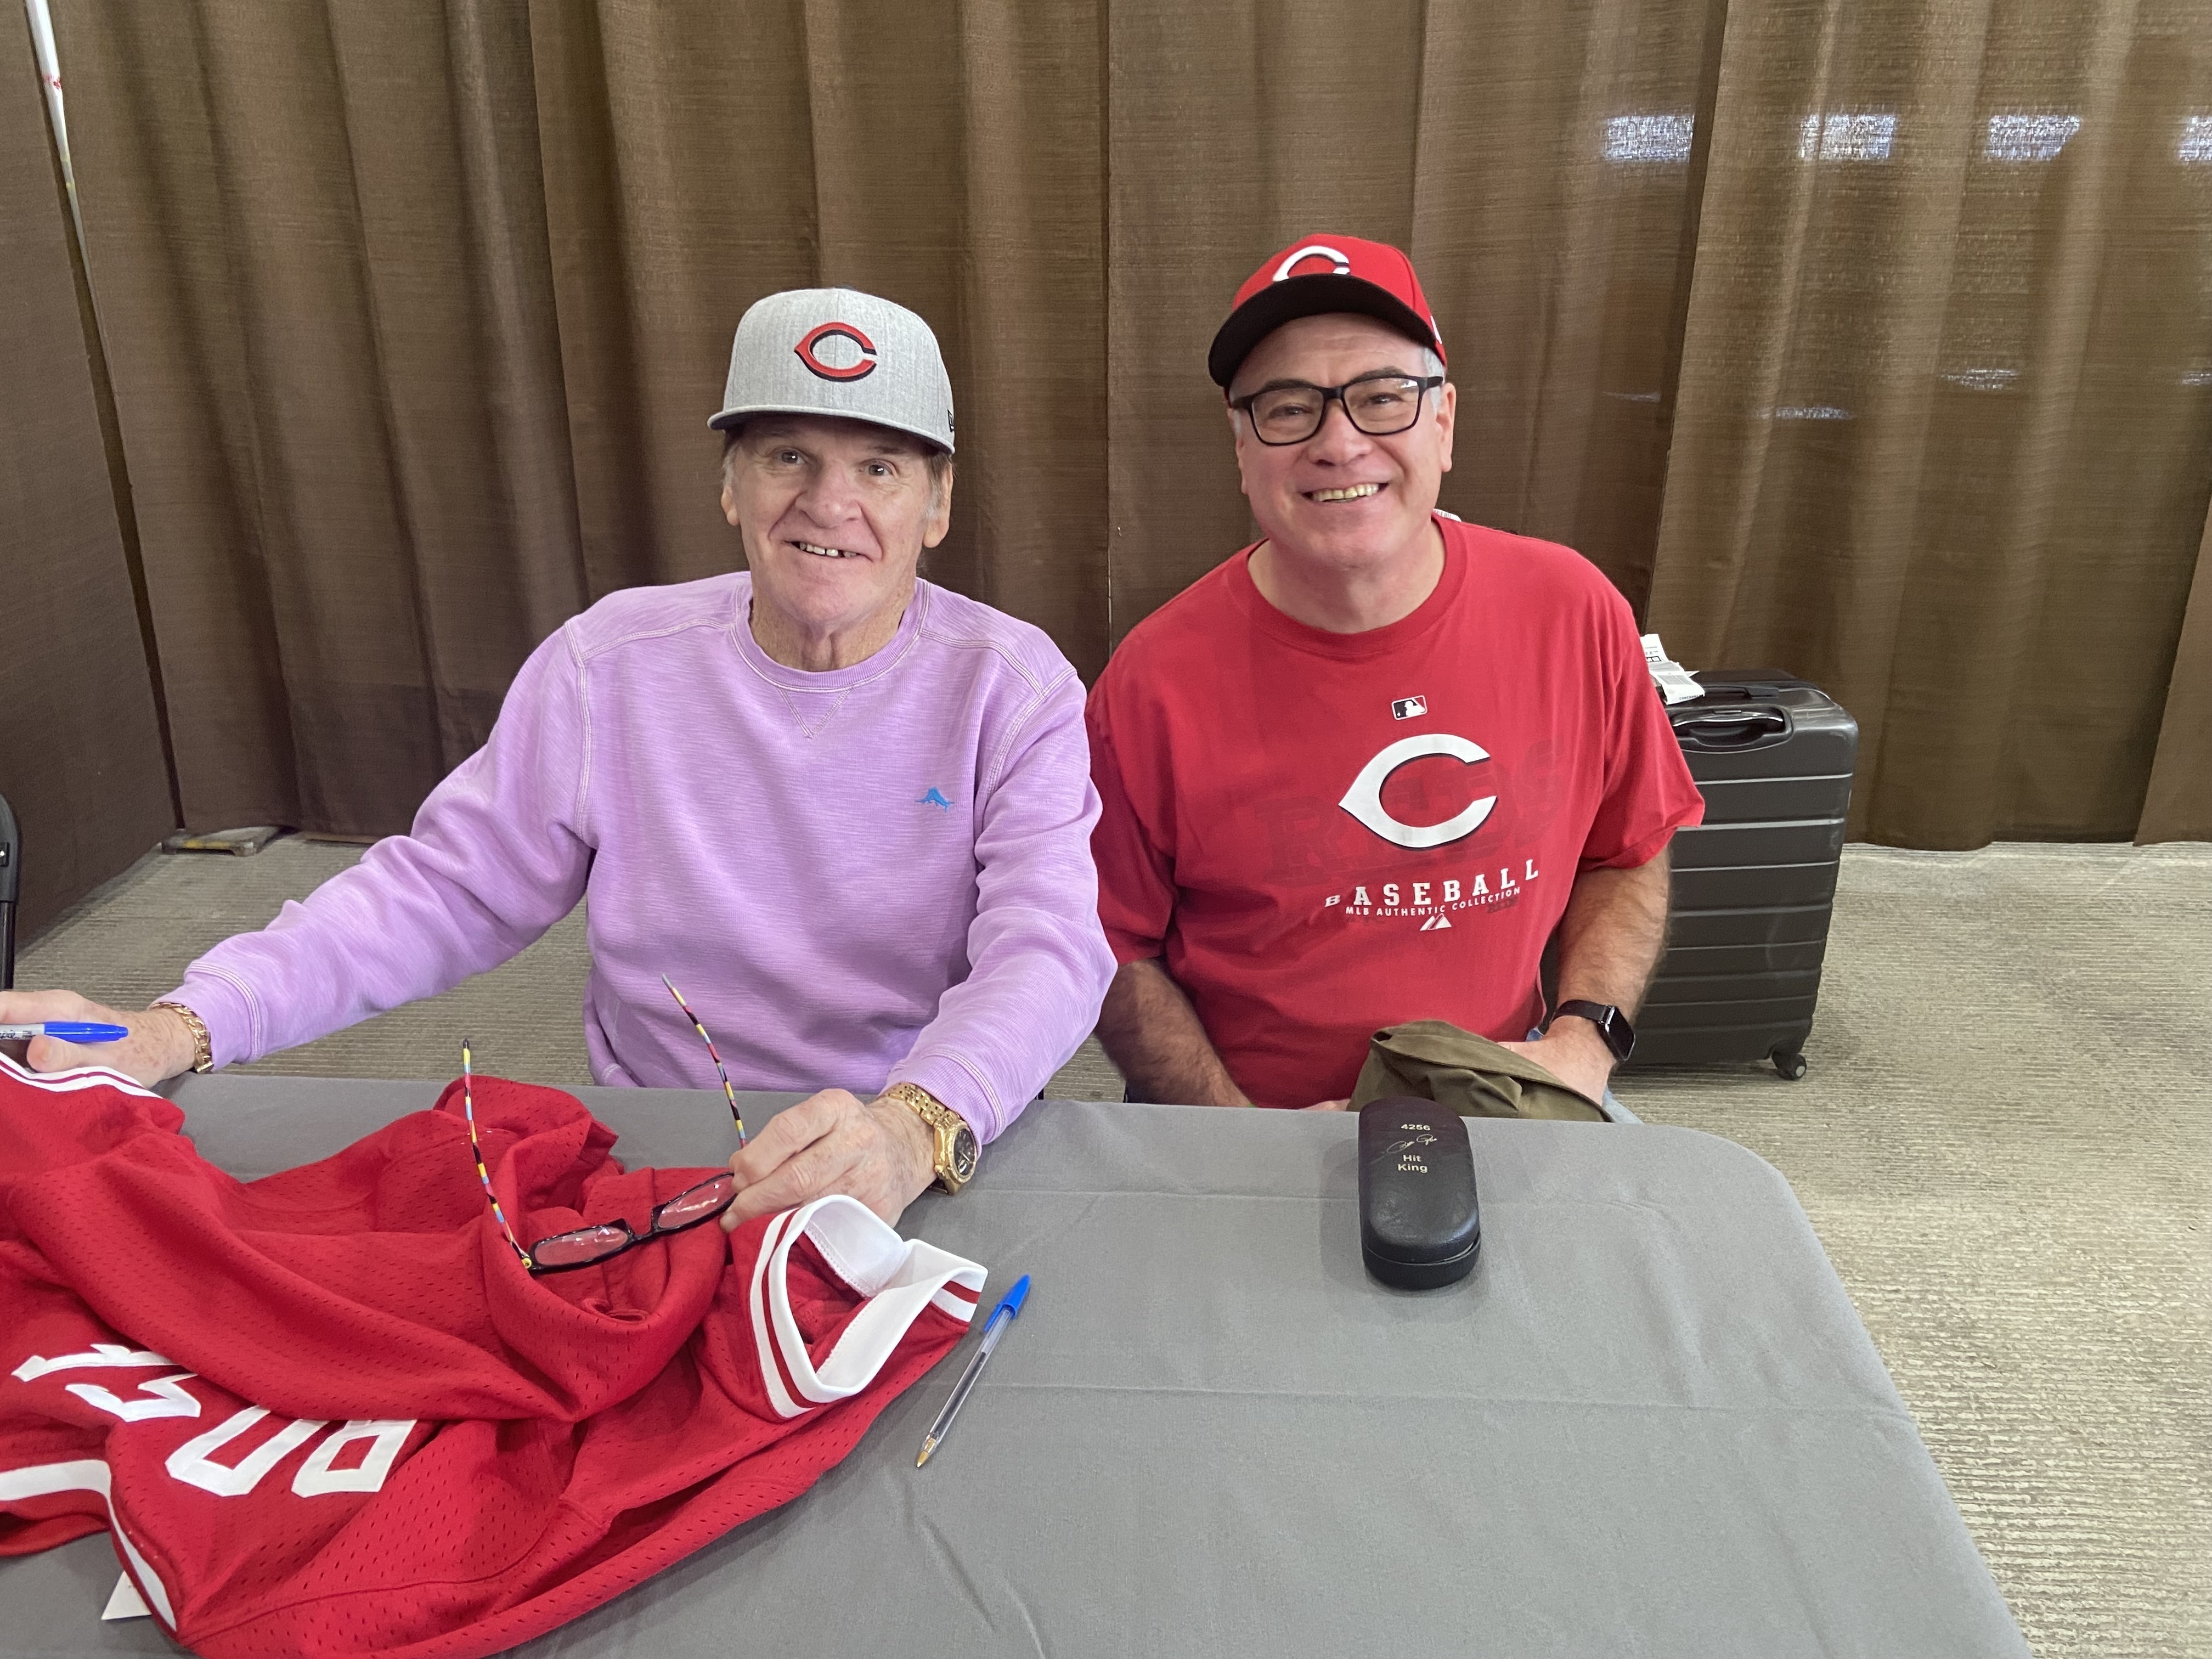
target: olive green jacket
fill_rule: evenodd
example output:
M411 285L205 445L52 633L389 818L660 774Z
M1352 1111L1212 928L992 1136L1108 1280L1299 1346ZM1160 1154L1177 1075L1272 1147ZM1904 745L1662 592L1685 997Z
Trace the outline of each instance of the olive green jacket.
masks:
M1565 1085L1534 1060L1441 1019L1408 1021L1376 1032L1349 1105L1353 1111L1382 1097L1408 1096L1446 1104L1462 1115L1603 1121L1607 1116L1597 1104Z

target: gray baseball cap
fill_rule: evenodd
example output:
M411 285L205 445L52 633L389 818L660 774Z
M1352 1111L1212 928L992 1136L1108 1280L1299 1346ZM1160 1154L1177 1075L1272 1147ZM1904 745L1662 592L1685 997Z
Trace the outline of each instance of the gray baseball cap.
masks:
M735 332L722 410L711 419L709 427L726 429L756 414L786 413L830 416L865 421L911 434L949 453L955 449L951 388L935 336L921 316L890 301L846 288L783 291L761 299L744 313Z

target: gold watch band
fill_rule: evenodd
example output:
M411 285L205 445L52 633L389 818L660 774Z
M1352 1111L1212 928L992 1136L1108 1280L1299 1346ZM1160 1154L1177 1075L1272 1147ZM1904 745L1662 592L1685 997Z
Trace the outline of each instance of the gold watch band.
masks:
M976 1153L975 1136L965 1119L918 1085L902 1081L885 1087L878 1099L894 1100L914 1111L931 1133L933 1143L933 1165L939 1189L956 1194L973 1175Z
M167 1009L176 1013L184 1022L194 1041L194 1055L190 1069L196 1073L207 1074L213 1071L211 1041L207 1027L195 1011L179 1002L162 1000L153 1004L151 1007Z

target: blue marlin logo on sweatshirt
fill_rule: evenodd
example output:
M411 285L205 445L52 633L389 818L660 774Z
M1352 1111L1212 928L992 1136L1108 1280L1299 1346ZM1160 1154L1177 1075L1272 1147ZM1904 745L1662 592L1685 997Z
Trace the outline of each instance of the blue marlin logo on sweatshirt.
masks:
M923 797L918 799L916 804L934 805L949 813L953 804L933 785Z

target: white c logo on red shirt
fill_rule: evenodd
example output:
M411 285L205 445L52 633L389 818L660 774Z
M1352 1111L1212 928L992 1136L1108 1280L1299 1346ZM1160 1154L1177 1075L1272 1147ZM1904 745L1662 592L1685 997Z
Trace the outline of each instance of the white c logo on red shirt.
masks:
M1459 813L1439 823L1425 826L1409 825L1391 816L1381 805L1381 792L1388 777L1407 761L1431 755L1447 756L1470 765L1490 758L1485 750L1468 739L1448 732L1413 735L1385 746L1365 764L1338 805L1363 825L1389 842L1411 849L1423 849L1447 844L1472 834L1486 818L1497 802L1495 794L1478 799Z

